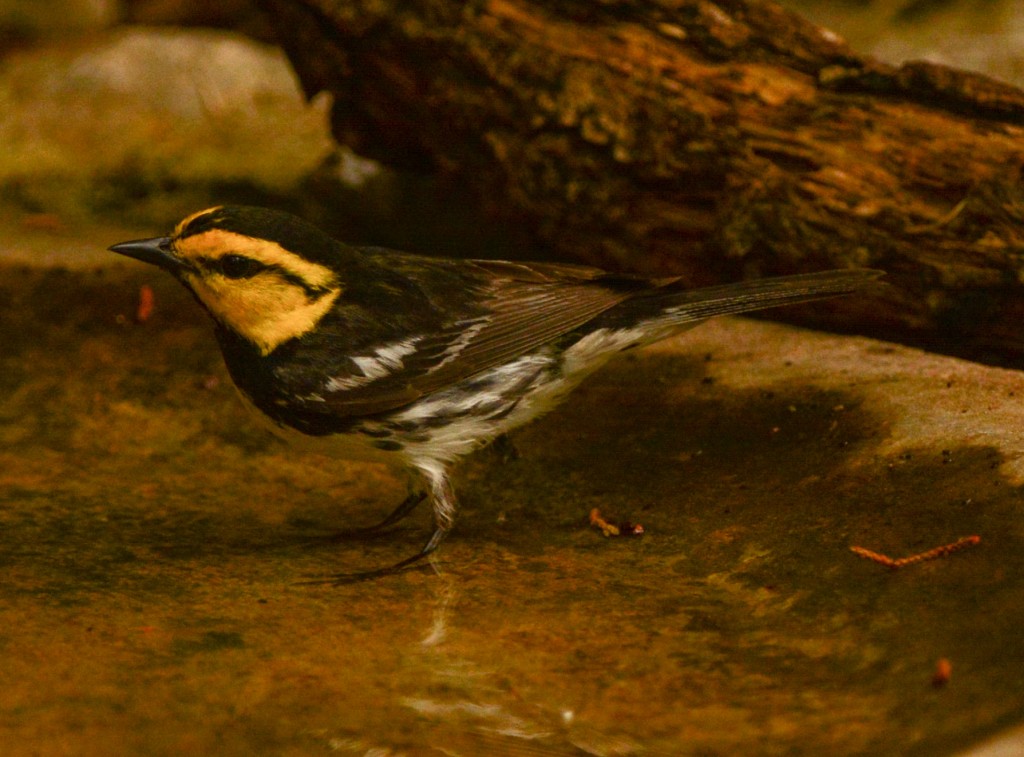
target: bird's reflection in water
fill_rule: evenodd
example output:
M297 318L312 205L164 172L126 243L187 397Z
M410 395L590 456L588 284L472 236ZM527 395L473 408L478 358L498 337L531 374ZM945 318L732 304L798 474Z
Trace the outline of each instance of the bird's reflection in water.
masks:
M604 734L590 727L576 715L575 707L567 703L559 709L524 698L507 676L507 671L482 669L478 664L457 652L459 577L445 572L436 561L436 592L430 626L418 645L420 658L433 674L433 680L426 681L418 693L400 698L401 704L419 717L435 723L438 729L437 738L430 746L443 754L550 755L588 754L602 756L637 754L641 751L640 744L629 736Z

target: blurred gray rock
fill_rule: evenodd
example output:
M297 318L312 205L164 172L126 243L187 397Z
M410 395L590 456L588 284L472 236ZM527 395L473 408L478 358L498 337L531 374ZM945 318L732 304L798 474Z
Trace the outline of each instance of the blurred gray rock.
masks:
M170 111L174 116L187 120L203 120L230 112L244 112L253 115L263 107L305 109L294 75L278 49L257 44L236 35L207 30L144 29L128 28L103 44L74 57L67 66L55 69L50 92L58 98L101 97L115 95L128 98L135 108Z
M134 219L161 224L195 210L196 203L226 201L224 187L254 194L287 195L335 150L327 128L327 99L307 103L281 50L226 31L125 28L77 43L39 47L8 55L0 79L0 206L33 213L54 213L65 217L118 214L131 206Z

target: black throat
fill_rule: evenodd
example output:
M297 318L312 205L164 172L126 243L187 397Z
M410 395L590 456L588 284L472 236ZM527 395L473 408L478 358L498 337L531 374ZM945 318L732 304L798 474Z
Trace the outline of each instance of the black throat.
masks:
M215 331L227 369L235 384L254 406L279 425L291 428L312 436L322 436L349 431L354 424L352 420L334 415L312 398L320 387L320 378L316 372L301 369L303 348L299 340L293 339L281 345L268 355L263 356L255 345L217 323Z

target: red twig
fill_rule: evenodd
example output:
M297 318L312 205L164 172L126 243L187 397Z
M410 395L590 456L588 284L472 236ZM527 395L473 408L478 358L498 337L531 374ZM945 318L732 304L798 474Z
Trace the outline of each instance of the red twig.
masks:
M893 569L897 569L929 560L941 558L967 547L980 543L981 539L977 534L959 539L955 542L937 547L933 549L906 557L895 559L859 546L851 546L850 551L861 557Z

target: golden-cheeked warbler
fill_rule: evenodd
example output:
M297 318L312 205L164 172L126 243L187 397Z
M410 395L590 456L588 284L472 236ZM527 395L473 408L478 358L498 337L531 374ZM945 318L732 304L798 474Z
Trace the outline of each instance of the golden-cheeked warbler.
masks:
M185 285L211 316L229 373L244 397L287 435L324 444L339 456L388 462L412 472L418 485L390 516L364 532L378 531L400 520L426 498L433 509L434 532L416 555L383 569L333 577L339 583L401 571L435 550L452 528L457 503L447 471L456 460L553 408L585 377L616 354L678 333L712 317L857 292L880 274L870 270L838 270L688 290L678 277L649 278L566 264L443 259L343 244L293 215L263 208L223 205L195 213L179 223L170 236L120 243L110 250L163 268Z

